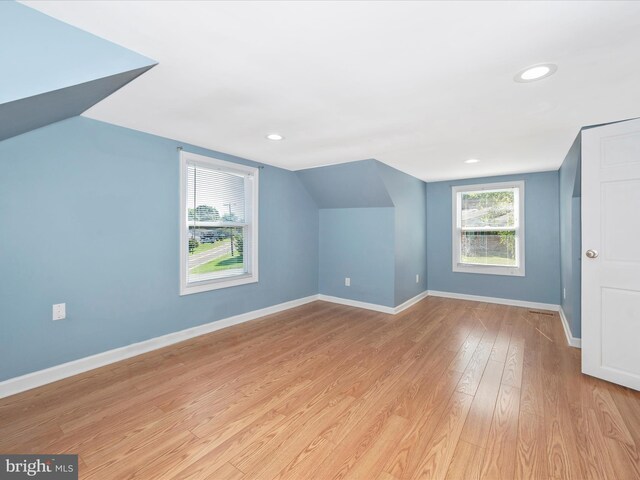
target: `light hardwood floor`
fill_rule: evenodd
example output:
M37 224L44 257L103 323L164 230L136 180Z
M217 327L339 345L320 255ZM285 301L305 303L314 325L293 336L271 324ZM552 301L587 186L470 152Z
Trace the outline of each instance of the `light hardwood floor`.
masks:
M431 297L396 316L318 302L230 328L8 398L0 401L0 453L77 453L80 457L80 478L87 479L312 479L522 479L640 479L640 393L580 374L578 350L567 347L558 314L497 305Z

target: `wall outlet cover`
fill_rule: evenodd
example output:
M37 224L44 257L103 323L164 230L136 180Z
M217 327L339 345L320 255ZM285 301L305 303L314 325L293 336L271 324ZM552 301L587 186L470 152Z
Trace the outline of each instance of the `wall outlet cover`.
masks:
M54 321L59 320L65 319L66 317L66 306L65 302L60 304L54 304L52 310L52 318Z

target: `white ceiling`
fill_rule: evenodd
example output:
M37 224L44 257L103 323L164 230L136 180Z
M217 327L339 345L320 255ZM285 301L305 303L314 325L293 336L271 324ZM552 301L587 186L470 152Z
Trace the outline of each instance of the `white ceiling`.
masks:
M640 116L640 2L299 2L111 1L25 1L26 5L159 61L159 65L88 111L86 116L294 170L372 157L427 181L557 169L581 126ZM543 62L557 63L557 74L535 83L515 83L512 78L522 67ZM280 142L267 141L265 134L279 132L287 138ZM474 156L482 162L469 166L462 161Z

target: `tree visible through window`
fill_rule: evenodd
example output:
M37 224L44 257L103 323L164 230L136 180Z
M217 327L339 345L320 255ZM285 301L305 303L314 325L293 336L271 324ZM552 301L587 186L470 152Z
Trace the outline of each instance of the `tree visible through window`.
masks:
M522 229L522 198L524 186L521 182L513 184L480 185L460 187L454 187L455 216L454 227L454 270L481 273L523 274L524 260L523 249L519 248L523 242L520 233ZM497 267L491 269L484 267ZM480 267L475 269L469 267Z
M257 169L189 153L182 153L182 221L183 225L181 263L181 293L192 293L257 281L257 224L255 220L257 212Z

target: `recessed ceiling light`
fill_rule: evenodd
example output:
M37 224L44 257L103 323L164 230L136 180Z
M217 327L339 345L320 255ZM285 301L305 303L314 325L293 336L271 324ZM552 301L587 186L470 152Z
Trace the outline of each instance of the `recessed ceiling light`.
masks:
M473 158L466 160L463 162L467 164L472 164L477 163L481 160L478 159Z
M284 138L283 136L279 134L274 133L266 136L267 139L276 141L283 140Z
M553 74L557 71L557 65L548 63L550 64L540 64L531 66L519 72L514 78L514 81L523 83L535 81L540 80L549 76Z

